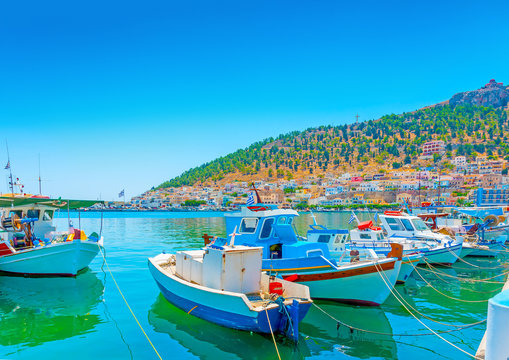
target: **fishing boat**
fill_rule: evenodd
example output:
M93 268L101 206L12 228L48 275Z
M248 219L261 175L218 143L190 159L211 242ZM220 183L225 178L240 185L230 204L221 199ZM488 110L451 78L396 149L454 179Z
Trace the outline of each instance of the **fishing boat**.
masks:
M387 239L391 242L399 243L403 244L408 243L423 253L423 262L437 265L450 266L457 261L460 256L462 249L462 238L452 238L451 236L431 231L421 218L404 213L400 211L386 211L380 217L382 227L387 233Z
M234 234L230 244L221 246L209 244L203 249L184 251L180 251L175 254L160 254L148 260L149 269L164 297L172 304L190 314L219 325L235 329L263 333L282 333L295 341L298 341L298 329L300 321L304 318L312 303L307 286L268 276L262 272L262 247L251 247L234 244L235 236Z
M391 253L392 249L390 242L386 240L382 232L381 228L373 226L373 221L360 222L357 229L353 229L349 231L346 229L329 229L322 225L311 224L306 237L309 242L318 242L327 244L330 252L334 259L348 260L353 256L366 259L376 259L385 258ZM401 266L396 283L401 284L405 283L423 256L419 249L414 247L410 244L403 244L403 252ZM422 248L425 252L428 248Z
M243 245L252 246L259 246L263 248L263 271L306 285L310 288L312 299L325 299L361 305L377 306L383 303L389 296L397 280L401 265L401 250L397 244L387 258L367 260L346 257L340 261L335 260L331 255L327 245L320 242L309 242L298 235L293 226L293 219L299 215L296 211L289 209L280 209L275 205L270 205L259 203L242 207L240 212L226 214L226 229L228 233L239 231L238 242Z
M68 210L91 206L99 201L50 199L42 197L32 197L26 194L18 197L0 197L1 226L0 255L0 273L13 275L36 276L76 276L81 270L85 269L96 256L103 244L103 239L96 232L87 236L81 229L70 227L68 231L57 232L52 222L55 211L62 208Z
M509 226L503 212L503 208L474 208L470 209L460 208L456 208L453 214L461 218L452 219L459 222L459 226L452 229L460 236L463 236L466 241L477 244L484 247L482 249L478 249L469 254L470 256L489 257L496 257L500 251L504 251L505 245L509 238Z

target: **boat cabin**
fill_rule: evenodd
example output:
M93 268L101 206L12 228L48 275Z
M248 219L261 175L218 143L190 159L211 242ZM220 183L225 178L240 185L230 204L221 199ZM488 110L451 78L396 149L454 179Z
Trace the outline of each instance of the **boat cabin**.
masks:
M330 258L330 254L327 244L319 242L315 243L305 242L297 233L294 228L293 224L294 218L299 215L295 210L287 209L279 209L273 205L264 205L258 204L251 210L248 206L242 207L240 212L225 215L226 219L226 227L227 235L236 233L235 244L251 246L259 246L263 248L263 259L297 258L319 256Z
M35 237L40 239L49 238L49 234L57 229L52 224L55 209L44 205L34 204L31 205L0 208L1 218L2 220L15 218L24 219L29 219L33 220L33 226L32 230ZM17 232L9 232L9 240L11 240L17 236Z
M389 236L393 236L406 237L410 238L419 235L428 234L432 234L430 228L426 225L422 219L416 216L409 215L405 213L396 211L386 211L384 215L380 215L382 226Z
M327 244L329 250L334 251L340 252L346 250L346 245L348 241L348 237L349 233L347 229L329 229L321 225L314 225L310 225L310 229L307 233L307 242L322 243Z

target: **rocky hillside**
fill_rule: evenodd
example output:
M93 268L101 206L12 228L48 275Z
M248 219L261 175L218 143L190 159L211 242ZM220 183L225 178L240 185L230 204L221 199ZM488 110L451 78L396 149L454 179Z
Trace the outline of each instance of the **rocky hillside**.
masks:
M327 173L338 175L345 172L378 173L404 167L414 167L430 165L434 160L421 160L423 142L434 140L442 140L447 144L445 156L440 160L447 167L454 156L463 155L473 157L479 154L495 157L509 158L509 127L507 110L503 107L507 102L507 88L492 82L478 90L454 95L451 101L400 115L385 115L381 119L340 126L323 126L281 135L276 138L269 138L200 166L189 170L177 177L163 183L158 187L176 187L185 185L206 184L229 182L236 180L247 181L262 179L273 180L279 178L299 178L312 174L320 176Z
M449 100L449 104L453 106L469 104L469 105L484 106L490 106L496 108L508 106L509 98L509 86L505 86L501 83L497 83L493 78L489 83L477 90L464 92L456 94Z

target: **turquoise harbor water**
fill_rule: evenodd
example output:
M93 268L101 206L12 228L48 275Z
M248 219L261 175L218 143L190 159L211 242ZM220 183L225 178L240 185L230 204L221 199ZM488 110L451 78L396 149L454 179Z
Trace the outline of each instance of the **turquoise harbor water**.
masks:
M85 272L74 279L65 278L37 279L13 277L0 277L0 359L50 359L61 358L84 359L157 359L155 354L124 303L99 255ZM134 312L163 359L275 359L276 355L271 337L227 329L196 318L170 305L160 294L147 268L147 258L161 252L201 246L203 233L224 235L224 219L220 213L144 213L104 213L103 231L107 261L118 283ZM399 336L399 334L428 334L428 330L410 315L392 296L383 306L374 308L342 305L331 302L316 302L319 306L338 319L353 326L377 332L395 334L391 336L353 331L341 326L338 330L335 322L313 306L301 325L301 336L298 347L281 340L278 345L283 359L452 359L470 358L434 335L414 336ZM452 277L441 275L442 279L424 270L419 272L436 290L415 274L406 285L398 285L396 289L410 305L429 318L446 324L461 325L475 322L486 318L487 302L471 303L446 298L435 290L440 291L449 296L466 300L488 299L501 288L502 284L472 283L460 279L482 279L494 276L508 268L482 270L460 263L449 269L439 269ZM486 328L482 325L443 334L446 339L470 353L474 354ZM346 227L350 213L316 213L317 222L332 227ZM100 215L96 213L82 213L80 222L74 212L71 217L76 227L78 222L87 233L100 230ZM312 219L308 214L304 214L295 221L299 231L303 236ZM469 262L485 268L501 266L501 260L479 260L467 258ZM434 322L417 315L423 322L437 332L456 328ZM63 214L55 221L64 229L67 224L67 214ZM358 214L362 221L368 214Z

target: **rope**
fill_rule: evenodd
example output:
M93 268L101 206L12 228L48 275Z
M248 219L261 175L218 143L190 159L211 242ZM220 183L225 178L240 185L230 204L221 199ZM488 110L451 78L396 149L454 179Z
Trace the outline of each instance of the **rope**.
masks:
M422 321L413 314L398 297L394 294L393 289L395 287L391 287L387 282L385 278L385 274L381 272L378 266L378 262L374 262L376 268L378 272L385 284L401 305L407 310L409 314L413 317L420 323L442 340L470 357L477 359L477 357L476 356L469 353L451 342L446 339L438 333L436 332L428 326Z
M354 330L362 332L380 335L400 337L415 336L422 336L435 335L434 332L414 334L407 334L409 333L402 334L398 334L381 332L370 330L358 328L345 323L342 321L334 317L328 313L320 307L314 302L312 304L318 308L322 312L333 320L339 325L349 328L351 331ZM469 324L465 325L460 328L452 329L448 330L438 331L438 333L449 333L461 330L478 325L486 321L487 320L483 320L477 323Z
M499 292L500 290L500 288L496 288L492 290L484 291L478 291L467 287L462 289L476 293L486 294L488 293ZM441 277L438 273L433 271L434 270L428 270L424 268L421 268L421 270L429 271L433 273L437 278L445 282L449 281ZM455 278L460 279L462 279L463 278L457 277ZM463 280L467 280L469 279L465 279Z
M277 345L272 328L270 320L268 314L266 306L264 309L265 311L269 326L269 327L272 337L275 347L277 354L279 360L281 360L280 354L278 349Z
M140 323L134 313L127 301L116 281L116 280L107 262L100 245L98 243L98 247L100 251L103 258L103 260L106 265L108 271L114 282L116 287L133 317L141 330L145 336L151 346L159 359L162 360L162 358L158 352L150 339Z
M449 277L460 280L470 282L481 282L488 283L501 284L505 284L505 282L497 281L488 281L490 280L497 277L502 276L509 274L509 271L504 273L487 278L483 279L467 279L455 276L454 276L440 272L433 266L424 259L424 260L429 267L437 272L441 273L444 276ZM421 268L421 270L430 271L423 268Z
M449 250L451 249L447 248L450 253L454 255L457 259L458 260L468 265L479 269L488 270L496 270L503 266L491 267L482 267L468 262L459 256L455 253Z
M432 285L425 279L424 278L416 268L416 271L420 278L429 286L434 290L440 294L450 299L457 301L469 303L480 303L489 301L489 299L481 300L465 300L453 297L446 294L437 289Z

